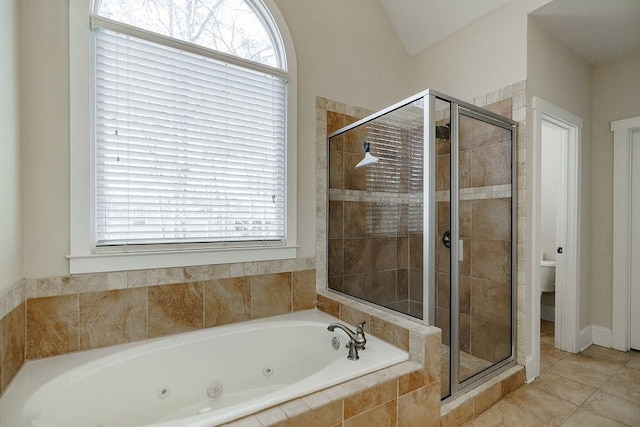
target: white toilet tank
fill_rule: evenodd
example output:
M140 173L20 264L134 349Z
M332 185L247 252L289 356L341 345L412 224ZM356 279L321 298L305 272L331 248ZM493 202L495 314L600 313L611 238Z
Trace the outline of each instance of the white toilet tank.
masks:
M540 286L541 292L555 292L555 279L556 261L550 260L545 260L543 258L540 262Z

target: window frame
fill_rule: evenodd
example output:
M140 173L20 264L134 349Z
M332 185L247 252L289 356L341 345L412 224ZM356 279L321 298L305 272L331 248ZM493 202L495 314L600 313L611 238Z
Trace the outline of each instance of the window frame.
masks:
M286 107L285 237L283 241L269 242L182 244L176 243L141 247L140 245L108 247L96 247L95 243L93 191L95 187L93 168L93 125L90 105L94 105L93 96L91 17L93 6L91 0L69 0L70 127L70 240L69 269L71 274L146 269L243 262L294 259L297 254L297 71L295 49L286 22L273 0L248 0L249 4L271 33L280 35L285 71L248 61L222 53L213 53L220 59L252 69L270 69L272 73L279 73L287 78ZM177 45L198 54L198 46L175 40Z

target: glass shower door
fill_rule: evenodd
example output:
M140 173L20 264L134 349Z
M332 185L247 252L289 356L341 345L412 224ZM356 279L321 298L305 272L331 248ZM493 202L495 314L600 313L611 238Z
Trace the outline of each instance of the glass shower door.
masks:
M458 241L452 247L458 254L457 272L458 306L457 314L459 350L458 356L459 382L460 387L474 376L510 358L512 354L513 319L512 310L512 240L513 227L512 220L512 129L490 119L460 108L458 117L457 190L453 190L452 196L457 198Z

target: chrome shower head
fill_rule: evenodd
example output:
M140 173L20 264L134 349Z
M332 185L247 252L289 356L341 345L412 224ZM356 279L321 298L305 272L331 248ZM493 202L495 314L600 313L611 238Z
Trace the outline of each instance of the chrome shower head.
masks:
M378 163L379 159L371 154L370 151L370 142L365 140L363 147L365 154L364 158L355 166L356 169L368 166L373 164Z

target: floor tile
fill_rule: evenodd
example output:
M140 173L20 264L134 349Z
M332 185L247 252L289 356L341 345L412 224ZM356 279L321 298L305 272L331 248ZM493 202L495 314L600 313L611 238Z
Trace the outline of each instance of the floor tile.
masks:
M525 384L504 398L506 402L514 404L529 413L537 417L540 421L544 421L558 426L576 410L578 406L567 401L535 388L530 385Z
M625 399L635 403L640 404L640 383L634 381L626 376L617 374L607 381L601 388L602 391Z
M586 401L597 389L552 373L547 372L542 374L531 383L531 386L539 390L570 402L576 405L580 405Z
M636 426L640 425L640 405L604 392L596 391L582 406L582 408L593 412L601 416L632 426Z
M571 354L554 348L554 323L541 321L541 375L529 384L525 384L506 396L477 417L462 425L469 426L534 426L593 427L640 426L640 351L622 352L594 345L577 354Z
M589 366L585 366L574 358L566 358L557 362L546 371L592 387L597 388L601 386L609 379L611 375L593 370Z
M625 427L626 425L589 411L583 410L578 410L563 423L562 422L561 427Z

